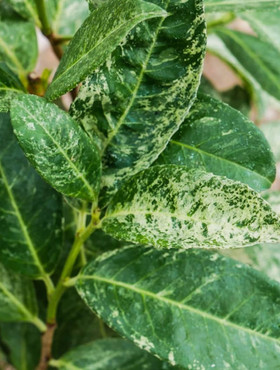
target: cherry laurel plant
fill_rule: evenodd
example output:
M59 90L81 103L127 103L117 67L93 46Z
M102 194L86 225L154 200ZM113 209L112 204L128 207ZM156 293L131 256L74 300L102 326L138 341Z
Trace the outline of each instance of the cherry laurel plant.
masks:
M280 160L279 144L280 122L262 123L268 107L278 107L280 98L280 0L149 0L0 0L0 343L0 368L24 370L55 368L66 370L133 370L188 369L192 370L257 369L274 370L280 367L280 192L269 190L275 178L276 161ZM201 76L206 50L227 64L239 77L242 84L220 93L206 77ZM38 54L36 28L47 37L61 63L49 85L50 70L33 76ZM251 33L237 31L231 22L239 16L250 25ZM67 113L61 97L70 91L73 101ZM251 121L253 111L256 123Z

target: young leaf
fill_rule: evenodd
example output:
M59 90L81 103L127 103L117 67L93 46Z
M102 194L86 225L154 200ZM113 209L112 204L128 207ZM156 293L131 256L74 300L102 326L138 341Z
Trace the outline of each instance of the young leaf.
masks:
M99 8L95 11L87 18L70 43L60 63L53 80L46 93L46 97L52 100L72 89L103 63L122 40L133 27L143 20L155 17L165 17L166 13L163 9L153 4L139 0L111 0L110 2Z
M91 309L95 311L113 328L123 336L133 341L140 347L175 365L188 369L192 367L210 369L215 365L216 369L234 368L259 369L263 363L269 369L277 368L280 360L280 320L279 316L280 304L280 286L255 270L232 260L207 251L176 251L156 250L152 248L137 248L133 246L103 256L86 266L79 276L76 286L79 293Z
M5 269L1 263L0 265L0 321L10 322L13 321L26 321L33 322L36 318L37 312L37 308L33 285L31 281L24 278L22 276L16 275Z
M20 17L13 18L15 17L10 18L6 17L2 19L0 14L0 57L1 61L6 62L10 68L18 74L22 79L30 72L34 69L37 59L38 51L35 27L33 23L24 21Z
M4 62L0 62L0 112L4 111L5 112L9 111L10 107L10 101L15 98L18 94L25 92L25 89L19 79L8 66Z
M167 12L171 15L165 19L163 18L145 22L137 27L127 36L126 43L117 48L108 61L85 82L72 108L72 114L99 143L103 154L103 162L104 174L102 182L109 198L124 179L148 167L158 156L163 150L171 137L177 130L187 114L194 100L199 83L206 43L203 4L201 0L180 1L176 0L162 2Z
M83 131L70 116L55 105L33 95L24 95L12 102L11 113L12 122L15 133L27 157L42 176L47 181L58 191L66 195L92 201L95 201L98 195L101 172L101 165L98 150Z
M277 122L272 122L266 123L260 126L260 128L264 134L270 145L275 158L276 162L280 162L280 148L279 144L280 128L280 121L275 121Z
M206 95L200 95L191 109L190 113L178 131L172 138L166 149L162 154L156 164L172 164L185 165L189 168L200 168L206 171L248 184L249 186L258 191L266 189L270 187L275 178L275 163L268 144L262 133L255 125L239 112L233 109L221 102Z
M274 46L263 41L254 36L249 35L241 32L235 31L225 28L216 29L216 34L220 37L230 51L249 73L254 76L263 89L273 96L280 100L280 66L278 62L280 56L280 52Z
M207 12L221 12L230 11L235 12L239 11L254 10L262 11L271 8L271 10L276 7L280 5L280 0L245 0L247 1L241 0L205 0L205 6Z
M51 365L63 370L88 370L92 369L105 370L111 369L118 370L147 370L176 369L161 361L138 348L131 343L122 339L114 339L113 338L95 341L76 348L62 356L59 360L52 360Z
M25 323L0 323L0 339L8 353L8 359L10 363L14 366L16 370L31 370L35 369L38 364L40 359L41 343L41 335L37 328L31 324ZM9 366L6 370L12 370ZM1 367L1 361L0 363L0 369Z
M238 182L198 170L188 170L183 166L167 165L165 166L155 166L136 175L127 181L112 200L102 221L102 227L105 232L118 239L143 244L151 244L157 247L174 248L199 248L220 247L224 248L237 247L255 244L259 242L280 242L280 220L270 207L260 196L247 186Z
M0 258L1 262L16 271L32 277L47 277L47 273L51 272L55 267L61 248L61 201L60 196L49 187L29 164L22 152L13 133L8 114L0 113L0 127L1 131L0 142L0 243Z

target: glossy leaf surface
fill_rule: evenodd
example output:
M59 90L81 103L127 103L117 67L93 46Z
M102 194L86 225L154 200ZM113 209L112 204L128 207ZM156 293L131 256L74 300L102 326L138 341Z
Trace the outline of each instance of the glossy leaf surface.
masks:
M17 94L25 92L25 89L19 79L14 73L6 64L7 63L0 62L0 112L8 112L10 108L10 101L17 96Z
M33 285L31 281L24 278L11 272L4 268L5 267L0 263L0 321L10 322L13 321L33 321L37 313L37 309Z
M11 114L13 127L16 135L27 157L42 176L47 181L58 191L69 196L95 201L99 192L99 188L101 165L98 150L85 133L68 114L61 110L55 105L41 98L31 95L25 95L20 97L12 103Z
M111 53L118 45L132 28L140 22L149 18L166 16L166 13L158 6L139 0L113 0L106 4L95 11L87 18L70 43L60 63L53 80L46 93L46 97L52 100L71 90L104 62Z
M84 83L76 100L72 106L72 114L99 143L103 156L103 165L104 173L102 184L109 197L126 177L130 176L149 166L158 156L184 119L194 99L198 88L205 49L205 26L202 1L198 0L182 1L158 1L154 2L163 7L171 15L166 18L151 20L144 22L131 31L123 45L119 46L104 65Z
M127 181L114 197L108 208L102 223L102 227L105 232L118 239L143 244L151 244L155 246L168 248L215 247L227 248L250 245L260 242L276 242L280 240L280 220L265 201L255 192L246 185L218 176L198 170L188 170L183 166L168 165L164 166L155 166L136 175Z
M270 145L275 158L276 162L280 162L280 147L279 143L280 131L280 121L274 121L276 122L272 122L266 123L260 126L260 128L264 134Z
M254 10L264 11L270 8L272 9L280 6L280 0L246 0L248 1L240 0L205 0L205 6L207 12L219 12L230 11L235 12L239 11Z
M77 289L87 304L100 315L110 326L142 348L157 355L173 364L188 368L192 366L208 369L214 367L218 369L233 368L260 368L263 362L269 368L277 367L280 360L279 322L280 296L280 286L259 273L246 266L232 260L207 251L176 251L156 250L152 248L138 248L133 246L103 256L85 267L77 282Z
M46 272L51 272L55 267L61 248L61 197L49 187L29 164L20 148L12 130L8 114L0 113L0 119L1 134L0 139L0 254L0 258L1 262L16 271L34 277L46 276Z
M89 343L85 345L78 347L62 356L62 358L51 363L62 370L106 370L110 369L119 370L149 370L174 369L176 368L163 363L159 360L138 348L131 343L122 339L114 339L110 338Z
M173 136L165 151L161 155L156 164L173 164L184 165L190 168L200 168L206 171L248 184L249 186L258 191L266 189L270 187L275 178L275 164L273 156L268 143L261 132L255 125L239 112L231 108L227 105L206 95L200 95L192 107L190 112L187 118L180 127L179 131Z
M272 45L263 41L256 37L241 32L235 31L226 28L222 28L215 32L223 41L229 50L244 67L256 79L263 89L276 98L280 100L280 66L278 62L280 56L280 52Z

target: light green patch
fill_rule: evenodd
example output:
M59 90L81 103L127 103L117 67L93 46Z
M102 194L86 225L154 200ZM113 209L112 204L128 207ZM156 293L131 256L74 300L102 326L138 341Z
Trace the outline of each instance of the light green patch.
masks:
M280 0L245 0L247 1L241 0L205 0L206 12L221 12L230 11L234 12L241 11L251 10L266 11L264 10L280 7Z
M21 93L25 92L25 90L22 84L18 78L13 72L6 64L7 63L0 62L0 112L8 112L10 109L10 103L12 99L16 98L17 95Z

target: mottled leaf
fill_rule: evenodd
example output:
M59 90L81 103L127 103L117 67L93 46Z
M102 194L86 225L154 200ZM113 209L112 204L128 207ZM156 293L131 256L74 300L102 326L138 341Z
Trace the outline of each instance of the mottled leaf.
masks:
M155 17L165 17L166 13L158 6L139 0L111 0L109 4L105 4L92 13L85 21L72 40L63 56L53 80L46 93L46 97L52 100L72 89L103 63L106 59L134 26L143 20Z
M39 331L32 325L25 323L0 323L0 338L6 349L7 349L9 362L18 370L34 370L38 364L40 359L41 343L41 336ZM11 370L13 369L7 368L5 370ZM1 369L1 362L0 367Z
M10 101L17 96L17 94L25 92L25 89L19 79L14 73L6 64L7 63L0 62L0 112L3 111L8 112L10 108Z
M146 21L132 30L126 38L126 42L119 46L103 66L84 83L77 98L72 107L72 115L83 124L84 128L99 142L103 157L103 165L104 173L102 184L107 193L107 199L126 177L130 176L149 166L158 156L184 119L194 99L198 88L205 48L205 25L203 11L203 5L201 0L180 1L158 1L154 1L163 7L171 15L166 18Z
M60 196L49 187L29 164L21 150L13 134L8 114L0 113L0 127L1 131L0 142L0 252L0 258L1 262L16 271L34 277L41 277L46 278L48 273L54 269L61 249L61 201Z
M106 370L110 369L119 370L148 370L175 369L174 367L163 363L159 360L138 348L131 343L122 339L105 339L89 343L85 345L76 348L62 356L62 358L58 360L52 360L51 365L63 370Z
M234 56L243 66L252 75L266 92L280 100L280 66L278 62L280 56L280 52L272 45L254 36L225 28L221 28L215 32L219 36L226 46Z
M79 28L85 19L88 17L89 13L88 5L86 1L76 0L49 0L45 3L48 11L50 21L51 19L52 28L53 32L57 35L71 37Z
M277 368L280 360L280 320L279 316L280 302L280 286L255 270L232 260L207 251L176 251L156 250L152 248L137 248L133 246L103 256L86 266L79 277L76 286L84 301L113 328L123 336L132 340L140 347L167 360L174 365L179 365L184 368L215 369L260 369L263 363L269 369Z
M264 134L270 145L276 161L279 162L280 160L280 147L279 143L280 131L280 122L278 121L279 122L272 122L266 123L260 126L260 127Z
M239 112L231 108L227 105L206 95L199 95L187 118L181 126L179 130L172 138L166 149L162 154L156 164L173 164L184 165L190 168L200 168L206 171L248 184L252 188L259 191L269 188L274 180L276 171L274 159L267 142L262 133L255 125Z
M280 6L280 0L245 0L247 1L241 0L205 0L206 12L210 12L239 11L254 10L263 11L269 8L273 9Z
M13 15L11 18L7 17L3 13L3 19L0 13L0 57L1 61L6 62L10 68L18 74L22 80L24 79L27 74L33 70L36 64L38 52L37 44L37 40L34 23L30 22L27 22L18 17L16 19Z
M40 26L40 22L38 17L36 5L34 0L3 0L8 4L20 15L24 18L34 20Z
M32 322L36 319L37 311L37 307L35 298L34 289L31 281L26 279L7 270L6 270L2 264L0 264L0 321L10 322L13 321L27 321Z
M102 227L105 232L118 239L143 244L151 244L157 247L176 248L222 247L226 248L251 245L261 242L280 242L280 220L265 201L255 192L246 185L238 182L198 170L189 170L183 166L167 165L165 166L156 166L141 172L130 179L125 183L112 200L102 221Z
M91 142L89 138L70 116L55 105L41 98L31 95L24 95L12 102L11 112L12 122L16 135L27 157L46 181L50 183L57 191L69 196L95 201L99 192L99 188L101 167L99 153L95 145Z

